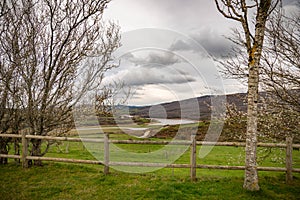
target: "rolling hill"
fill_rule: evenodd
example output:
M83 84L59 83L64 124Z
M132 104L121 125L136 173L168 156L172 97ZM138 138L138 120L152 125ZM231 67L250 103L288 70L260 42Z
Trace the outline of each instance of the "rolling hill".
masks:
M135 106L131 106L129 109L131 115L138 115L142 117L163 118L175 119L176 118L183 118L197 120L210 120L212 104L215 106L220 106L220 104L235 104L238 110L242 111L246 111L247 105L245 102L247 95L246 93L238 93L226 95L226 97L224 100L224 96L210 96L210 95L179 101L169 102L151 106L141 106L143 107ZM194 107L198 105L198 109ZM200 118L198 117L200 112Z

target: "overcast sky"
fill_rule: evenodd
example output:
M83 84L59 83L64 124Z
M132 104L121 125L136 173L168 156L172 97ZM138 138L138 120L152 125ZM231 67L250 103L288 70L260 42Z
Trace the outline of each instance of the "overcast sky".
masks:
M230 29L238 27L238 24L221 16L217 11L213 0L112 0L105 12L104 18L112 20L120 25L122 34L122 46L116 54L121 61L120 67L106 74L105 83L108 83L113 80L122 81L131 86L135 92L131 98L128 104L140 105L153 104L196 97L208 94L216 94L240 92L246 92L245 86L236 81L230 80L223 80L219 75L215 64L209 56L211 55L217 58L225 54L229 49L231 44L224 37L224 35L230 35ZM284 5L289 12L295 8L295 2L299 2L299 0L283 0Z

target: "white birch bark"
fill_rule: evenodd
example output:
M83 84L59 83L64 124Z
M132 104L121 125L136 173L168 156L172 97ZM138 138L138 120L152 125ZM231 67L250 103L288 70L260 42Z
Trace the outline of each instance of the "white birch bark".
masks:
M272 2L275 2L274 6L276 6L278 2L277 0L265 0L249 2L245 0L215 0L218 11L225 17L237 21L242 25L244 37L242 42L247 50L248 64L248 98L247 121L246 146L245 172L244 187L247 190L255 191L259 189L256 157L257 143L257 123L258 119L257 114L258 96L259 76L260 60L262 52L265 31L266 21L272 10ZM255 34L251 33L250 23L251 17L249 17L250 9L256 9L254 11L256 19L254 23L255 27Z
M268 15L271 4L271 0L268 0L260 2L256 19L255 30L255 34L254 43L249 53L249 62L248 67L249 67L248 90L248 98L247 121L246 146L246 157L245 164L246 168L245 171L244 188L252 191L259 190L258 178L256 157L257 145L257 115L258 95L259 75L260 61L262 50L265 32L265 28Z

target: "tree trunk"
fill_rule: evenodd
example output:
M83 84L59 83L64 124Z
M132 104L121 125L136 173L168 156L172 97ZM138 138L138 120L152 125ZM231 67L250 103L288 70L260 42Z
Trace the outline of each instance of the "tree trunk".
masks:
M34 156L41 156L41 147L42 141L39 139L34 140L32 141L33 147L32 145L31 155ZM35 160L34 163L35 166L42 166L42 161L40 160ZM30 163L32 163L31 161Z
M247 122L246 145L245 173L244 188L252 191L259 190L256 158L257 140L257 115L258 97L259 75L260 60L261 56L265 32L265 29L267 18L276 7L280 0L272 0L250 1L242 0L238 1L228 0L215 0L218 11L225 17L239 22L242 26L245 38L242 38L240 33L238 30L238 39L234 42L237 44L244 44L247 50L248 62L248 99ZM252 32L253 28L249 24L253 22L252 15L256 16L255 24L255 36ZM229 63L237 67L238 75L240 72L240 67L241 60L237 65L235 60ZM231 69L231 65L230 67L227 69ZM244 74L244 69L242 73Z
M257 165L256 159L257 141L257 112L258 90L258 65L254 62L249 65L248 93L248 99L247 122L246 146L245 152L246 150L245 171L244 188L252 191L259 190L258 180Z
M246 145L245 151L246 151L245 167L245 171L244 188L251 191L255 191L259 190L257 166L256 158L257 156L256 152L257 148L257 115L258 97L259 77L259 73L260 61L262 50L265 32L265 27L271 4L271 0L267 0L260 2L256 19L255 30L255 35L253 45L251 49L248 49L249 60L248 65L249 74L248 81L248 99L247 122Z
M20 140L17 138L15 138L14 143L14 154L16 155L20 155L20 144L19 146ZM17 163L20 163L20 159L15 159L16 164Z
M9 142L5 141L5 139L0 138L0 154L8 154L8 148L7 143ZM8 162L8 158L2 158L1 156L0 160L0 164L7 164Z

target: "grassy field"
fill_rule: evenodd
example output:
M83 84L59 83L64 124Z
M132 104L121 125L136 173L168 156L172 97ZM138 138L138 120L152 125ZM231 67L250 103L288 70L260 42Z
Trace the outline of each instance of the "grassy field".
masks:
M186 173L183 173L175 171L173 175L165 172L167 170L162 170L157 173L139 174L129 174L113 171L107 176L103 175L101 166L96 166L70 164L48 163L41 167L34 167L27 169L23 169L19 166L12 164L5 166L0 166L0 191L1 199L299 199L300 195L300 176L295 177L293 185L285 185L285 177L283 173L268 174L264 173L260 173L260 180L261 190L258 192L248 192L243 190L242 186L243 182L242 173L230 174L221 176L213 173L206 174L206 170L198 170L198 179L196 183L191 183Z
M294 173L294 181L292 185L285 185L285 174L280 172L259 172L261 190L258 192L248 192L242 189L244 171L216 170L211 170L197 169L197 181L193 184L189 178L189 169L162 169L154 172L141 174L123 173L110 168L110 175L103 175L103 166L97 165L90 165L44 162L44 166L40 167L31 167L28 169L23 169L12 160L8 165L0 166L0 195L1 199L300 199L300 174ZM197 163L202 164L225 165L243 165L244 159L244 148L230 147L216 147L203 159L198 158ZM82 143L63 142L59 146L53 145L46 156L51 157L59 157L83 159L95 159L85 147ZM278 149L272 149L271 154L267 148L259 148L259 165L263 166L284 167L284 161L285 151ZM132 152L147 152L157 150L163 146L154 145L119 145L119 147ZM295 150L293 153L295 168L300 168L300 152ZM189 151L188 151L175 163L189 163ZM125 137L123 136L113 135L114 138ZM265 157L269 152L269 156Z

